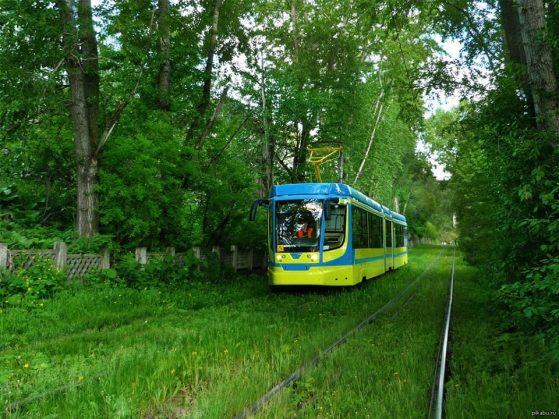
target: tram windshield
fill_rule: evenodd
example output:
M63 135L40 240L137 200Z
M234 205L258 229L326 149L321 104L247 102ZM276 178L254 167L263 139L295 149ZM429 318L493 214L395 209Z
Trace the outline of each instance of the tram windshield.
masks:
M319 250L320 236L320 225L322 218L322 202L315 199L306 199L302 200L276 201L276 243L278 252L314 252Z

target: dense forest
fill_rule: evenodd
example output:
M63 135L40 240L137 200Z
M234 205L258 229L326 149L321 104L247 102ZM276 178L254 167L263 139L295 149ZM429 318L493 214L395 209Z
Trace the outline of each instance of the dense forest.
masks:
M467 261L488 272L495 285L494 301L507 307L511 329L524 328L553 344L559 358L559 101L556 69L559 64L559 9L555 1L533 0L403 0L361 1L129 0L92 2L88 0L0 0L0 241L16 248L50 246L58 238L88 246L180 248L238 245L263 248L267 239L264 214L256 224L247 222L248 209L255 198L267 196L272 185L315 181L308 159L309 146L343 146L343 181L407 217L412 237L458 243ZM460 105L450 111L428 109L430 98L442 92L461 96ZM440 39L458 40L463 47L459 61L448 58ZM449 180L437 180L432 173L432 155L452 174ZM340 167L333 163L323 167L323 179L337 182ZM418 141L427 145L428 152L417 152Z

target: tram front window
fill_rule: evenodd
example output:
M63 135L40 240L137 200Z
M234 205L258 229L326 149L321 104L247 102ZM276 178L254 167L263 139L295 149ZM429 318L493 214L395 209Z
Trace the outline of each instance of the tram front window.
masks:
M320 224L322 217L322 202L314 199L308 199L304 200L276 201L276 243L278 252L314 252L319 250L320 236Z

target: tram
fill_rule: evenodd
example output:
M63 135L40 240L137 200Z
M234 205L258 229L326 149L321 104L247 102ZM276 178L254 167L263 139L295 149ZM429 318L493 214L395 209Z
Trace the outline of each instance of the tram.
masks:
M407 240L407 223L405 217L381 205L350 186L340 183L303 183L273 186L269 200L259 199L252 205L250 219L254 221L258 205L268 207L268 272L270 284L274 286L294 285L351 286L402 266L408 263Z

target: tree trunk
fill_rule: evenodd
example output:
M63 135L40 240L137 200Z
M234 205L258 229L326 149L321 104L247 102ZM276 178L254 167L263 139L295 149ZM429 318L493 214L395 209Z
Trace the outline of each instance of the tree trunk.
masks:
M262 150L262 161L263 165L262 178L262 188L260 192L260 198L267 198L273 185L273 175L274 145L270 138L268 123L268 116L266 96L265 85L264 62L263 55L261 58L261 72L260 89L261 97L262 121L264 140Z
M157 102L160 110L165 111L170 111L169 94L170 78L171 74L170 53L170 40L169 17L169 0L158 0L158 4L159 14L158 19L159 41L160 66L157 80L158 96Z
M92 134L97 134L99 90L98 62L97 46L91 13L90 0L80 0L78 10L79 32L72 12L74 5L72 0L59 0L58 3L64 25L63 38L66 66L69 80L71 96L70 112L72 117L77 169L77 205L76 228L81 237L93 236L98 233L97 197L97 161L94 156L96 139ZM82 51L76 51L80 46ZM80 54L83 60L79 59Z
M92 17L91 0L80 0L78 8L79 24L79 36L82 55L84 58L80 64L84 72L84 85L86 100L90 138L95 142L98 137L99 126L98 122L100 89L99 84L98 47Z
M501 19L504 35L508 63L518 67L522 71L517 80L518 84L524 93L527 101L528 112L535 124L535 117L534 102L527 83L526 66L526 58L524 52L520 24L519 15L512 0L499 0L499 4L501 13Z
M78 211L77 218L77 230L80 237L89 237L98 233L98 202L96 189L98 184L97 175L97 163L96 159L89 159L80 164L78 161L77 174L78 188L77 207Z
M300 136L298 132L299 140L295 152L292 176L292 181L295 183L301 183L305 182L306 178L305 171L305 167L307 160L307 146L309 145L310 135L310 124L308 120L303 120L301 125L302 125ZM297 132L299 129L297 126Z
M222 0L214 0L214 5L212 15L212 26L209 33L208 52L204 73L204 82L202 90L202 97L197 107L197 112L188 130L186 138L188 142L192 141L196 133L203 122L206 113L210 103L212 82L213 78L213 66L217 45L217 40L219 19L220 9L222 4Z
M400 203L398 195L395 195L393 199L394 211L398 213L400 213Z
M297 4L297 0L291 0L291 11L290 15L291 21L291 25L293 44L293 59L295 64L297 65L299 61L299 40L297 23L298 15Z
M537 126L542 130L548 130L559 135L559 126L557 81L553 65L551 50L545 39L546 26L544 5L542 0L518 0L518 11L524 54L526 58L528 81L533 99ZM557 147L557 139L552 146Z

